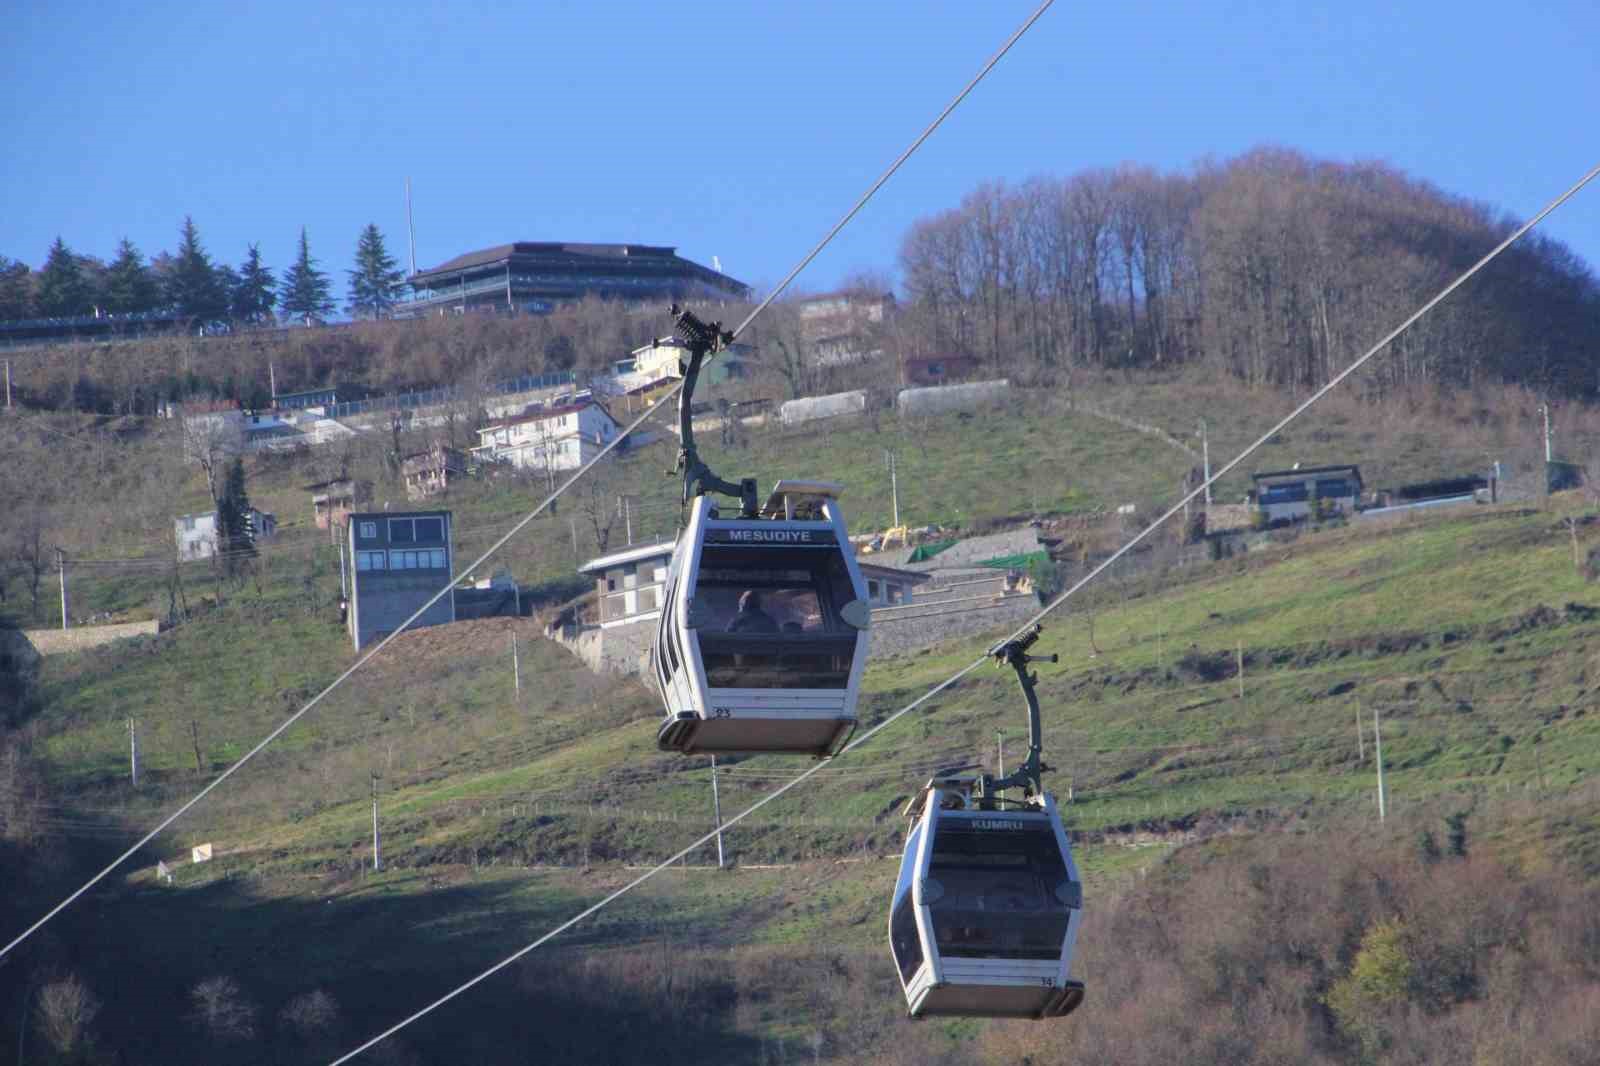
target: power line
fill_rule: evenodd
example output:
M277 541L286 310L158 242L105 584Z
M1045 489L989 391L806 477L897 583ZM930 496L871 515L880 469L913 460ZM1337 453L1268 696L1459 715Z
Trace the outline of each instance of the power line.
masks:
M241 768L376 655L442 597L452 593L456 578L450 581L391 633L196 795L170 815L143 838L0 950L0 959L121 864ZM800 271L814 259L931 134L1050 6L1054 0L1045 0L944 109L782 281L732 332L734 339L751 324L789 284ZM679 380L592 458L465 569L470 573L487 562L498 550L664 406L680 394L686 382Z
M689 845L588 908L330 1064L339 1066L487 979L647 881L810 778L834 760L842 758L926 702L957 684L990 658L987 652L852 741L836 754L821 761ZM1015 639L1056 609L1211 486L1256 451L1382 349L1600 173L1600 166L1595 167L1363 354L1228 463L1031 618L1007 639ZM1024 29L1048 6L1050 0L1025 24Z

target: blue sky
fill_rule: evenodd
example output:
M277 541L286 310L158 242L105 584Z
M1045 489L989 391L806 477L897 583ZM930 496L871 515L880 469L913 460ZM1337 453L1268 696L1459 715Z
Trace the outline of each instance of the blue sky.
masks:
M362 226L375 221L405 262L404 178L413 178L418 266L510 239L661 243L759 286L776 282L1034 6L1033 0L796 2L406 3L54 4L23 0L10 13L0 72L0 253L38 266L58 233L77 251L108 258L124 235L149 255L175 246L182 216L192 215L211 254L236 265L252 241L280 272L305 224L314 256L342 282ZM1526 217L1600 159L1600 3L1555 3L1059 3L798 283L825 290L858 269L893 270L900 240L912 221L952 205L983 179L1015 180L1131 161L1170 171L1271 143L1338 160L1381 159L1448 190ZM1600 267L1600 188L1590 188L1543 229Z

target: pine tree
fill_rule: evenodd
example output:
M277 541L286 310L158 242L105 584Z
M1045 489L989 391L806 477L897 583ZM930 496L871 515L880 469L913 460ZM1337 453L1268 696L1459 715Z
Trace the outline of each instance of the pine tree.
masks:
M200 243L197 230L191 218L186 216L180 231L181 242L167 279L169 302L182 314L193 319L212 320L224 318L227 313L227 296L223 288L223 282Z
M296 262L285 273L279 302L286 314L309 325L320 321L333 311L334 305L330 295L330 284L327 276L316 268L316 261L310 256L306 231L302 226Z
M260 324L271 321L273 308L277 302L276 283L271 270L262 264L258 245L253 243L248 246L247 256L239 270L239 283L234 290L232 306L233 317L241 321L253 324Z
M125 237L119 244L117 255L106 271L104 300L106 310L115 314L146 312L154 309L158 301L157 285L139 250Z
M34 285L35 277L26 263L0 256L0 321L28 319L34 316Z
M59 235L49 250L46 262L38 277L37 304L39 312L48 317L68 317L87 314L92 311L92 297L78 257L65 244Z
M217 500L217 520L218 550L230 564L242 557L255 555L254 529L250 519L251 504L245 488L245 476L242 457L235 457L226 477L221 498Z
M376 319L388 317L390 309L400 297L403 274L397 267L396 261L387 253L383 236L375 224L368 224L360 234L356 255L356 269L348 272L350 294L346 309L355 317Z

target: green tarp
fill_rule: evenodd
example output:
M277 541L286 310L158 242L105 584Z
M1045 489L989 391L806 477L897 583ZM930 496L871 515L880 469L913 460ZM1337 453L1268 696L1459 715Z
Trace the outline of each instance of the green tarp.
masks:
M919 545L912 552L907 561L911 563L922 562L930 559L958 543L955 539Z
M1049 555L1045 550L1028 553L1024 553L997 557L979 562L978 566L1000 569L1013 570L1029 570L1035 562L1044 562L1049 560Z

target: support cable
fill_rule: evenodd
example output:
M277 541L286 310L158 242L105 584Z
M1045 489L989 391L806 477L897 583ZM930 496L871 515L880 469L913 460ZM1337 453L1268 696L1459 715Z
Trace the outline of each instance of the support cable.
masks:
M329 1066L340 1066L470 989L601 910L712 841L719 835L861 746L911 712L958 683L1004 646L1020 637L1173 516L1219 478L1240 464L1414 323L1600 174L1599 164L1373 346L1197 488L1135 536L1083 578L1043 608L1013 634L933 688L865 732L834 755L824 759L623 886L453 990L332 1062Z
M454 590L455 577L385 638L202 790L165 819L150 832L0 950L1 959L143 847L257 755L382 650L435 603ZM774 289L731 333L734 338L749 326L826 246L954 110L1054 1L1045 0L1024 22L955 97ZM502 547L662 407L682 392L685 382L680 380L551 494L496 541L463 572L470 573L482 566Z

